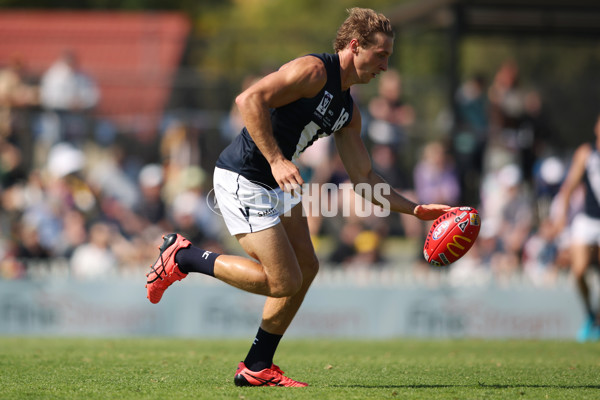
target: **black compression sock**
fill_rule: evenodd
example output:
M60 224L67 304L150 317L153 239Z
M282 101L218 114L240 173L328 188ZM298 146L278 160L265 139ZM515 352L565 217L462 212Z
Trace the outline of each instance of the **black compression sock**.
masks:
M244 362L245 366L252 371L258 372L263 369L272 367L273 362L273 356L282 337L283 336L269 333L260 328L259 328L256 337Z
M196 272L211 276L214 276L214 264L216 259L220 254L200 249L196 247L191 246L188 248L180 249L175 256L175 261L179 266L179 268L183 273Z

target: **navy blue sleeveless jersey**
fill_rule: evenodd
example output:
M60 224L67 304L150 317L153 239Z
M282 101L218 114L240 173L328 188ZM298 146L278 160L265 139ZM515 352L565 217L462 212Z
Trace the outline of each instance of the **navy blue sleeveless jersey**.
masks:
M341 91L341 85L340 64L338 55L325 53L308 55L321 59L326 69L327 75L327 82L320 92L313 98L302 98L284 106L270 110L274 136L284 156L289 160L295 161L304 150L320 137L328 136L345 126L351 121L353 112L353 101L349 90ZM216 163L217 167L237 172L249 180L259 182L272 188L277 188L278 184L272 175L270 166L256 145L245 127L242 131L220 155Z
M593 144L594 150L590 155L586 163L586 168L584 178L585 191L584 212L589 216L600 220L600 154Z

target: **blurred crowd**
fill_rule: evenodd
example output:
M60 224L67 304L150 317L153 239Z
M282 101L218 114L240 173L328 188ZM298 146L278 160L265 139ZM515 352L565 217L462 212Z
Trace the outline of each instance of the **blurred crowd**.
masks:
M363 103L364 140L371 151L374 169L400 192L419 203L436 203L477 207L483 220L480 237L466 257L451 267L453 275L467 283L479 280L505 282L523 278L537 285L550 285L569 271L569 232L556 230L557 195L566 174L573 149L565 149L544 110L541 94L533 88L528 88L520 81L518 64L508 59L488 81L482 74L465 79L455 94L455 117L442 134L432 139L419 130L418 112L404 96L401 75L393 69L381 75L376 95ZM404 262L419 276L425 277L440 270L425 263L422 254L422 247L431 223L419 221L412 217L394 214L386 218L365 218L354 216L326 221L316 215L311 226L314 237L324 234L335 239L335 246L327 259L332 265L346 268L395 264L395 253L386 249L387 238L398 237L413 243L414 255ZM314 181L341 183L348 179L336 155L333 142L322 141L306 151L302 158L307 177ZM570 219L581 209L583 198L581 193L571 200ZM590 120L589 141L593 138Z
M137 273L155 260L161 234L176 230L202 248L220 252L228 251L229 239L220 216L211 211L211 170L202 169L199 142L202 133L180 120L168 120L158 130L156 142L150 146L137 144L134 136L113 131L93 113L102 96L94 80L78 67L76 54L65 51L41 77L28 76L26 69L17 59L0 71L0 275L3 280L28 277L31 268L51 268L57 259L66 264L70 276L83 279L116 274ZM476 206L482 217L481 235L467 257L452 267L473 278L484 273L502 281L520 273L536 284L549 284L569 266L568 233L554 233L551 222L553 205L569 161L544 113L542 95L521 85L517 64L510 60L500 66L493 77L475 76L462 83L455 95L455 116L450 128L437 138L424 137L419 130L419 113L405 97L400 73L391 69L380 76L376 95L364 101L356 95L362 109L364 141L370 149L375 170L400 192L418 202ZM324 266L331 268L378 267L398 264L385 248L390 239L411 243L408 266L421 275L433 271L423 260L421 249L429 224L405 215L361 217L357 215L329 217L309 213L310 229ZM331 139L324 137L307 150L299 161L306 182L339 184L349 181ZM240 118L233 106L220 128L221 144L225 145L241 130ZM330 201L356 202L360 199L332 195ZM573 201L573 214L581 203Z
M103 95L94 80L78 67L76 54L65 52L39 77L28 76L25 66L16 60L0 71L0 230L0 275L4 280L30 276L32 267L46 269L66 264L69 276L84 279L101 277L119 273L136 273L153 262L157 255L156 244L162 234L171 231L181 232L197 244L218 251L223 233L219 217L210 211L206 201L207 173L199 167L198 133L177 121L167 123L153 146L135 142L135 137L115 131L110 123L95 117L94 110Z

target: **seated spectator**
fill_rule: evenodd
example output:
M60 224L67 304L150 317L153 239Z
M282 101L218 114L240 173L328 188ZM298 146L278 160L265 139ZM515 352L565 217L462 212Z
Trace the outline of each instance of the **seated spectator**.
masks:
M492 264L492 269L496 277L502 282L506 282L518 272L521 272L521 261L524 245L531 233L534 226L534 220L532 212L532 201L525 187L520 169L514 164L510 164L499 170L499 182L503 189L502 196L503 200L500 213L498 237L500 250L496 255L495 260Z
M447 153L445 146L440 142L435 141L428 144L424 147L421 158L414 169L414 182L416 194L419 202L427 203L432 202L443 204L457 204L460 199L460 187L457 174L452 160Z
M15 121L15 117L14 112L15 108L32 106L38 104L38 91L37 86L28 81L25 75L23 63L20 59L13 59L6 67L0 70L0 138L8 138L13 134Z
M460 200L460 185L458 176L453 161L447 152L446 148L442 142L434 141L425 145L419 160L414 168L413 174L413 178L416 196L417 201L421 203L435 203L442 204L457 205ZM427 232L433 221L420 221L421 231L420 229L421 245L417 253L418 266L429 266L424 262L421 252L422 246Z
M77 55L71 51L64 51L43 75L40 84L40 98L41 106L49 112L43 116L44 131L42 134L44 141L51 144L64 139L74 142L81 142L87 133L87 121L82 113L93 109L100 101L100 91L94 80L80 69Z
M550 284L557 278L558 268L556 264L559 248L554 238L553 222L549 219L545 219L540 223L538 228L526 241L523 246L523 255L522 257L523 271L528 279L536 285L543 286Z
M79 66L77 55L71 51L65 51L61 55L50 67L41 78L40 97L41 103L44 108L57 111L74 111L87 110L91 109L97 105L100 97L99 89L93 79L82 71Z
M135 212L149 224L154 224L161 226L165 229L170 228L166 221L167 216L165 203L162 197L162 191L164 184L164 174L163 167L158 164L148 164L141 169L138 178L138 182L141 193L141 198L133 207Z
M379 81L378 90L378 94L369 102L368 107L369 115L373 118L368 128L368 135L370 140L374 143L385 144L397 146L405 142L407 134L406 129L414 124L415 120L415 115L414 108L410 105L406 103L403 97L402 82L401 76L398 71L391 69L382 74Z
M109 225L102 223L94 223L90 229L89 242L81 245L76 248L70 260L70 264L72 275L78 279L89 279L104 278L112 276L116 274L118 266L118 260L111 248L111 241L112 231Z

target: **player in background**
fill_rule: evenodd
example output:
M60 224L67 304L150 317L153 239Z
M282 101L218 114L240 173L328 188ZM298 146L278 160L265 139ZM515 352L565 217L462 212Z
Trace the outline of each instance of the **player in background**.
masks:
M571 225L571 269L577 285L578 292L582 300L586 316L586 320L577 335L578 341L600 340L600 316L598 307L600 302L593 304L587 272L596 258L600 241L600 113L594 127L595 141L591 143L584 143L577 148L567 175L557 196L557 200L561 202L559 217L556 222L555 232L560 232L567 224L567 219L571 197L578 186L583 183L585 191L584 204L582 212L575 216Z
M252 259L229 255L212 253L195 247L185 238L175 233L164 236L159 258L147 276L148 297L152 303L158 303L164 291L175 281L184 279L190 271L206 274L245 291L266 296L260 327L248 354L235 373L234 381L237 386L304 386L308 384L289 379L273 362L273 356L281 338L292 321L318 271L319 263L311 241L306 217L301 209L299 192L304 182L294 160L319 137L333 134L344 166L354 184L386 185L382 178L373 172L369 155L361 138L361 115L350 94L350 87L355 84L366 84L388 68L388 60L393 50L394 35L388 18L369 9L351 8L348 17L338 30L334 44L335 54L313 54L294 59L249 87L235 99L245 125L242 131L220 155L214 173L214 188L219 207L230 233L235 235L242 247ZM423 220L436 219L451 207L437 204L419 205L390 189L380 201L375 197L367 199L378 205L387 205L391 211L413 215Z

